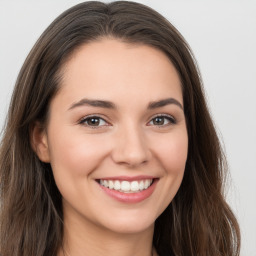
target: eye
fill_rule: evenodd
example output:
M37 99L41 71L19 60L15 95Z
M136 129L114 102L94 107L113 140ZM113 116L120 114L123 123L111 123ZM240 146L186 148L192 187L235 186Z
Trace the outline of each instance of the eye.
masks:
M78 123L89 127L95 127L95 128L103 126L107 126L108 124L103 118L96 116L91 116L84 118Z
M172 116L168 115L159 115L155 117L149 122L149 125L158 126L165 126L173 124L177 123L176 122L176 121Z

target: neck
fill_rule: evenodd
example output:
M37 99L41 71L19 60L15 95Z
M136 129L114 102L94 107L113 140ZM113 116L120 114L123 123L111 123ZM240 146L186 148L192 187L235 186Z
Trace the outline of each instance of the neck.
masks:
M153 250L152 245L153 237L154 227L152 226L147 229L140 232L130 234L124 233L117 233L107 229L105 229L85 220L84 219L83 223L74 219L69 219L65 218L64 221L64 233L63 246L57 256L83 256L87 255L94 256L108 255L115 256L153 256Z

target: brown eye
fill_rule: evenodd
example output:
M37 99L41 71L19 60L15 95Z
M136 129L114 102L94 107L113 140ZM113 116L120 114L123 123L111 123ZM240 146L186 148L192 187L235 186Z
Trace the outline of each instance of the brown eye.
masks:
M107 124L107 122L103 119L99 117L95 116L91 116L93 117L88 117L80 121L80 125L81 124L91 127L95 127L106 126Z
M163 116L157 116L152 119L149 123L150 125L159 126L164 126L170 124L174 124L176 123L175 119L171 116L167 115L169 116L161 115Z
M154 125L164 125L165 121L165 118L163 117L157 117L152 120Z
M87 119L87 124L91 126L99 126L100 122L100 119L98 118L91 118Z

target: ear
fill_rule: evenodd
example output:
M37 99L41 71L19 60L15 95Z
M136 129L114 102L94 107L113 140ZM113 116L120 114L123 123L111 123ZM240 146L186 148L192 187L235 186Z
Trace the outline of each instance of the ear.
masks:
M50 157L49 150L48 139L46 131L43 127L39 122L35 122L31 128L30 131L30 142L33 149L37 155L39 159L43 162L48 163L50 162Z

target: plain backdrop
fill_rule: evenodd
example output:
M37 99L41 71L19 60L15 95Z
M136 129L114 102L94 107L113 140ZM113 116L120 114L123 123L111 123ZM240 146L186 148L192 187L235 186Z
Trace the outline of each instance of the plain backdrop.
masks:
M197 59L204 83L211 112L215 121L218 133L225 148L230 168L230 183L227 192L227 199L239 220L242 233L242 256L256 256L256 133L256 16L256 1L242 0L157 0L153 1L141 0L140 2L150 6L157 10L173 23L188 41ZM75 0L10 0L6 1L0 0L0 100L1 104L0 119L0 126L3 126L6 113L14 84L23 62L36 40L46 27L61 13L66 9L80 2Z

